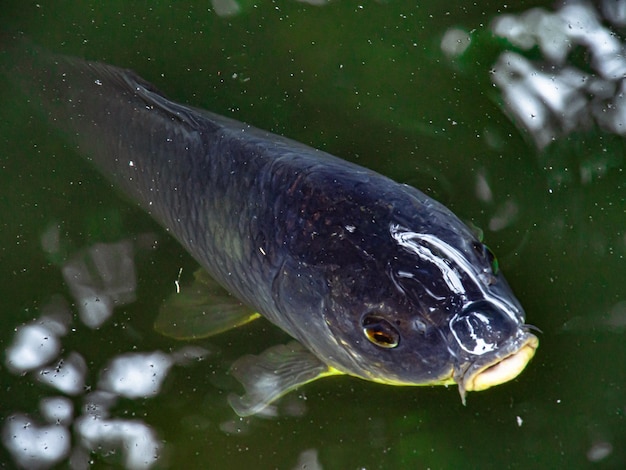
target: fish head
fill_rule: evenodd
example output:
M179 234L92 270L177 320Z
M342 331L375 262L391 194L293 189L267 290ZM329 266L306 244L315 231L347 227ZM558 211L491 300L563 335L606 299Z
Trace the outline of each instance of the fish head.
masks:
M499 269L495 256L462 222L447 212L446 224L412 230L398 223L390 223L387 227L387 239L378 242L378 248L370 246L367 260L363 258L361 264L339 268L330 282L331 301L325 313L327 324L337 342L344 350L344 363L335 367L346 373L382 383L398 385L418 385L457 384L463 401L467 391L483 390L515 378L532 358L539 342L525 321L525 313Z

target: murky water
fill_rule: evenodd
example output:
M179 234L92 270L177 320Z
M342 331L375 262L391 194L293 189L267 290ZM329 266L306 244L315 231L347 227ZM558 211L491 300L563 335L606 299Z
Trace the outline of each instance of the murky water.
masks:
M420 188L484 231L531 322L542 330L537 356L517 380L481 393L471 393L464 408L454 388L399 388L340 377L317 381L282 399L276 418L237 418L225 399L238 385L227 373L233 360L289 339L263 320L205 341L179 342L161 336L151 327L161 302L195 271L195 264L179 245L130 202L123 199L31 109L5 76L0 76L0 204L1 318L0 418L3 422L0 461L6 468L47 466L155 468L489 468L622 467L626 462L626 346L625 263L626 227L623 79L626 66L623 56L626 1L607 1L594 8L542 2L518 2L514 10L498 2L449 6L441 2L382 2L357 5L341 0L319 5L287 0L231 3L148 4L63 2L51 6L7 2L0 25L7 32L24 31L32 41L55 51L131 68L176 100L218 112L323 149Z

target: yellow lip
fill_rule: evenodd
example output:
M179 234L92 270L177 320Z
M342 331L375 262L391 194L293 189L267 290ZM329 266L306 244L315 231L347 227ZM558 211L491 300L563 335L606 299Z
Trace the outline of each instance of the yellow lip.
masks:
M465 391L479 391L484 390L511 380L518 376L523 370L534 355L539 342L536 336L529 334L526 342L522 347L512 354L502 359L479 370L474 374L464 380L463 387Z

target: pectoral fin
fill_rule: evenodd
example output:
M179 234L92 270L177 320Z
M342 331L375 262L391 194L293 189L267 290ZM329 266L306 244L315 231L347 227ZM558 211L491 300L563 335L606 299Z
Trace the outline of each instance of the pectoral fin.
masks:
M194 273L194 279L191 285L181 287L180 292L171 294L161 306L154 326L155 330L164 335L177 339L194 339L208 337L242 325L261 316L239 301L217 283L204 270L200 269Z
M301 385L329 375L341 375L339 371L325 364L298 342L293 341L285 345L280 345L270 348L258 356L250 355L245 356L236 361L231 368L231 372L242 384L246 392L243 396L229 395L228 400L234 411L241 417L253 415L265 410L275 400Z

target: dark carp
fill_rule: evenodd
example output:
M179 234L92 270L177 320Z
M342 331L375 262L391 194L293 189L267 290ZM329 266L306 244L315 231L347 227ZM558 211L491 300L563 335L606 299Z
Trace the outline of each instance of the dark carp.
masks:
M230 396L230 403L241 417L259 412L290 389L324 376L342 373L385 384L402 385L457 384L463 400L466 392L485 389L517 377L534 354L539 342L526 323L524 311L505 280L491 251L450 210L421 192L368 169L288 139L212 113L170 101L152 85L127 69L47 53L33 47L18 58L10 73L28 97L45 111L52 125L59 129L104 175L172 234L218 284L236 297L231 303L223 292L218 303L190 301L197 309L201 302L207 308L197 315L176 298L168 302L157 322L160 330L175 337L202 337L246 323L261 315L291 335L295 341L237 361L232 370L247 391L243 396ZM202 274L190 290L201 297L206 280Z

